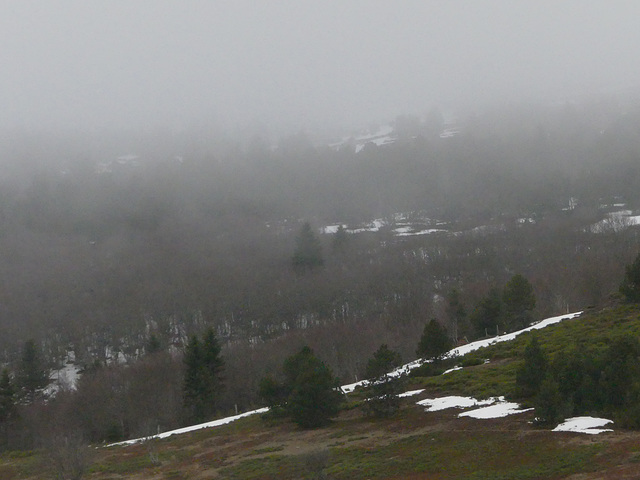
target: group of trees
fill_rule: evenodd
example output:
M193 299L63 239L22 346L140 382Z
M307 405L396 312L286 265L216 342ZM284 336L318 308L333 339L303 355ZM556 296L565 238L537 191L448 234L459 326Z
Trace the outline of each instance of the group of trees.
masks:
M533 404L535 408L536 421L541 424L554 424L568 417L590 414L612 416L620 426L631 428L640 428L640 342L636 336L627 335L611 340L605 348L596 350L595 345L588 349L572 347L562 350L551 360L534 336L524 350L523 362L517 372L516 381L516 396Z

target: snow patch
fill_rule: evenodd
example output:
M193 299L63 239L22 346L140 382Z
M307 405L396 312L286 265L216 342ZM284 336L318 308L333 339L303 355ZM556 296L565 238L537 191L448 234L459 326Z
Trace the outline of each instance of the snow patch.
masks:
M423 390L425 389L421 389L417 390L414 390L405 392L398 395L399 398L403 398L417 395L425 391Z
M426 407L425 411L432 412L452 408L468 408L476 406L481 406L490 405L496 402L497 398L490 398L486 400L478 400L472 397L452 396L447 396L438 398L421 400L416 404Z
M533 410L533 408L524 409L520 409L520 405L517 403L504 401L504 397L498 397L502 400L493 405L461 413L457 417L469 417L479 419L488 419L499 418L515 414L527 412Z
M598 428L614 422L612 420L601 418L585 416L581 417L577 417L569 418L552 430L555 432L572 432L590 434L597 434L605 432L614 431L611 429L606 429Z
M150 436L115 443L107 445L107 447L116 446L123 446L130 445L153 439L162 439L174 435L186 433L206 428L216 427L230 423L245 417L257 414L266 413L270 408L265 407L259 409L247 412L237 415L220 419L205 423L182 428Z

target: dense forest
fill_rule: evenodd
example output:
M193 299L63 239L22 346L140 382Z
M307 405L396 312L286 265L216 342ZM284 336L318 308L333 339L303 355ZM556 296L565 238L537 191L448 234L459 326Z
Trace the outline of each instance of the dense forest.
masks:
M77 427L90 440L118 439L185 424L182 355L190 339L213 328L224 359L224 389L218 401L219 413L256 406L259 378L277 372L284 359L307 344L322 356L341 380L352 381L364 377L369 357L384 343L411 360L426 322L435 317L457 342L494 332L476 328L492 291L502 291L516 275L527 278L535 296L532 320L602 303L617 289L625 267L638 253L638 232L633 214L640 206L640 104L606 98L547 106L519 105L459 115L454 126L435 109L423 118L402 116L393 121L390 141L357 143L357 136L342 140L317 138L309 131L274 141L264 132L223 137L210 131L49 137L32 132L6 132L0 142L3 170L0 175L0 358L14 376L24 367L26 346L37 347L44 369L54 372L70 361L83 372L76 389L61 389L55 400L23 412L21 434L12 434L13 445L28 445L38 424L76 412L65 428Z

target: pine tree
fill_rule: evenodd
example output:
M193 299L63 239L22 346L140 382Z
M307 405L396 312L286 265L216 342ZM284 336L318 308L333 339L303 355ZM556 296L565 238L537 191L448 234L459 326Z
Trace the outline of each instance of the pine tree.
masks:
M6 444L8 440L8 424L15 414L16 410L16 389L8 369L4 368L0 377L0 427L1 443Z
M221 373L224 367L224 362L221 355L221 348L211 328L205 334L202 343L195 335L191 337L186 347L184 356L185 370L183 389L184 404L190 419L194 421L202 421L207 419L215 413L220 394L223 387Z
M513 276L505 286L503 294L503 301L505 309L507 328L511 331L524 328L531 323L531 312L535 307L536 300L532 284L523 276L519 274Z
M445 328L435 319L431 319L425 326L420 340L418 346L416 353L418 357L437 362L452 348L452 342L448 336Z
M322 248L319 240L310 226L309 222L305 222L296 238L296 247L292 259L293 267L298 271L303 272L307 270L311 270L324 264L322 253Z
M488 293L486 297L482 299L473 312L471 316L470 320L475 330L477 336L486 336L498 331L503 325L503 309L502 300L500 292L497 288L492 288Z
M447 312L451 336L454 342L458 342L458 338L461 329L465 331L464 324L466 313L464 306L460 299L460 292L454 287L449 293L448 297Z
M11 417L15 410L16 402L16 390L8 369L4 368L0 377L0 423L4 423Z
M403 391L406 383L404 375L391 376L387 375L390 372L401 365L401 357L399 353L389 349L387 345L383 344L374 354L372 358L368 361L366 372L366 376L370 384L365 405L366 410L375 416L380 417L387 417L396 413L400 407L400 399L398 395Z
M565 402L560 392L557 381L550 375L543 378L540 384L538 392L535 399L535 423L542 425L550 425L557 424L563 417Z
M329 367L315 356L309 347L304 347L301 351L287 358L282 366L285 379L282 387L287 394L286 405L286 412L293 421L304 428L314 428L324 425L329 422L330 418L337 414L341 396L338 390L339 383Z
M619 289L620 291L625 297L628 302L636 303L640 302L640 255L639 253L633 263L625 267L625 275Z
M202 358L205 370L207 390L207 397L212 403L213 411L217 406L223 386L222 372L224 368L224 361L221 354L221 347L214 332L211 328L206 331L203 339Z
M343 251L348 241L348 235L344 226L340 224L336 232L333 236L332 243L332 250L335 252L339 252Z
M524 362L518 370L516 374L516 391L518 396L525 398L534 397L539 390L541 384L545 377L547 371L548 361L546 356L539 344L535 335L527 345L524 352Z
M155 353L159 352L163 349L162 348L160 341L156 335L152 333L149 338L145 348L145 352L147 355L151 355Z
M44 397L43 389L50 383L49 372L42 359L41 354L35 341L31 339L25 342L22 351L22 355L16 376L16 384L19 396L25 403L33 403L36 399Z

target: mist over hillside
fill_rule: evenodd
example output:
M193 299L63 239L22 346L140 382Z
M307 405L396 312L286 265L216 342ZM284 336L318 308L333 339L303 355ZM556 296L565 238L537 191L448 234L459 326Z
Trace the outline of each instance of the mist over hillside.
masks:
M0 86L0 364L0 448L34 448L39 424L81 433L83 440L114 441L183 426L194 419L186 393L188 352L207 342L224 367L224 384L201 417L260 407L260 379L279 375L284 360L304 346L312 347L341 382L352 383L366 376L368 358L383 344L409 362L426 324L439 325L450 342L461 343L515 329L538 319L616 302L621 279L638 250L640 214L640 71L636 58L638 6L622 2L544 1L529 5L487 0L464 5L432 1L268 2L136 1L91 3L73 0L57 5L8 0L0 16L0 57L7 67ZM527 307L517 315L506 305L513 282L526 290Z

